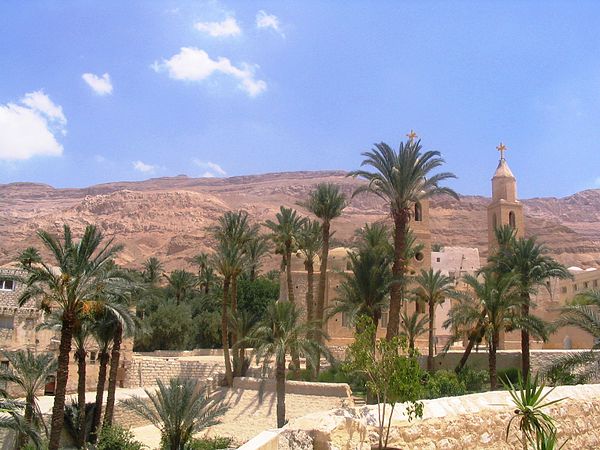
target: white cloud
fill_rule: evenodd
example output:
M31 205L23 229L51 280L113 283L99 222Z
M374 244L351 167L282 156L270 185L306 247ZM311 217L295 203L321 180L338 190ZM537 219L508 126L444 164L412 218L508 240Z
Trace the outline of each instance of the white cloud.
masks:
M202 177L206 177L225 176L227 173L221 166L216 163L208 161L204 161L197 159L193 159L192 162L197 166L203 169L206 169L206 172L203 173Z
M134 169L140 172L148 174L151 174L155 172L157 168L157 166L145 163L140 160L137 160L132 163Z
M84 73L82 76L83 80L90 86L95 93L102 96L105 95L112 94L113 86L109 74L105 73L100 77L94 74L90 73Z
M237 36L241 34L241 29L238 24L234 17L229 17L224 20L220 22L198 22L194 25L197 30L207 33L211 36L218 37Z
M265 28L270 28L277 32L283 37L286 37L281 29L281 25L277 16L270 14L261 9L256 16L256 25L258 29Z
M222 57L216 59L211 59L207 52L201 49L190 47L182 47L179 53L174 55L169 59L163 60L162 63L156 62L151 66L156 72L167 71L171 79L201 82L215 74L219 73L230 76L238 80L238 87L243 90L251 97L255 97L259 95L267 89L266 81L255 79L254 67L247 64L243 64L239 67L234 66L228 58Z
M63 147L57 140L57 134L65 135L67 121L61 106L54 104L44 91L40 90L28 93L20 100L21 104L9 103L0 106L0 160L26 160L36 156L61 156L63 152Z

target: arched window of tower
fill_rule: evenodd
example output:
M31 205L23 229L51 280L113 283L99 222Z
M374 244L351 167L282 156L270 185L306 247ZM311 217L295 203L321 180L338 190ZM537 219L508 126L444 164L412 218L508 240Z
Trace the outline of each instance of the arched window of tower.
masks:
M422 221L422 208L420 204L421 203L416 202L414 208L414 217L415 221Z
M493 217L493 228L494 230L498 228L497 217L497 216L494 212Z
M509 214L509 226L512 228L516 228L516 222L515 215L513 211L510 211Z

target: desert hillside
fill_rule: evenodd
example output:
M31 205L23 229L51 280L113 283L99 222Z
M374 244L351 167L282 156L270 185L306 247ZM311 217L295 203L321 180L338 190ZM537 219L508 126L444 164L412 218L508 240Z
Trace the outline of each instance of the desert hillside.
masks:
M209 251L213 243L207 230L225 210L246 209L257 222L272 218L280 205L296 206L316 184L323 182L337 182L349 195L360 182L346 177L343 172L322 171L283 173L236 177L223 179L176 177L154 179L138 182L115 182L77 189L56 189L48 185L28 183L14 183L0 186L0 264L12 262L19 250L39 243L34 233L39 229L58 231L64 222L69 223L77 232L89 223L95 223L108 235L114 235L116 240L126 244L119 263L138 268L144 259L153 255L163 260L168 269L185 267L191 257L201 251ZM523 201L525 207L527 235L536 235L549 246L556 257L566 265L600 266L600 190L588 190L563 198L536 198ZM447 197L434 199L431 206L432 241L442 244L478 247L483 256L487 250L486 212L487 198L478 196L463 196L459 202ZM381 201L371 196L359 196L353 200L343 216L334 223L337 242L350 242L355 229L364 224L385 217L386 211ZM277 267L276 260L268 266Z

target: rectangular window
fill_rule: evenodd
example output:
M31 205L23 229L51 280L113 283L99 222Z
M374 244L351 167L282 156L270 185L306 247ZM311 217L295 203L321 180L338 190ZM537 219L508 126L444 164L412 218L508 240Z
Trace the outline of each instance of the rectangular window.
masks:
M426 313L425 312L425 304L422 302L418 301L417 303L416 301L416 312L420 314Z
M16 285L15 281L10 279L0 279L0 290L11 291L15 289L15 285Z
M95 351L91 351L90 354L90 361L93 365L96 361L97 353Z
M389 312L382 312L380 320L380 324L381 328L387 328L389 320Z
M13 329L14 327L14 318L13 316L5 315L0 315L0 329Z
M342 327L349 328L350 328L350 321L347 313L344 312L343 311L341 321L342 319Z
M598 287L598 280L594 280L593 282L593 286L596 287Z
M578 290L578 285L576 284L574 284L573 287L574 292L577 292Z
M589 283L588 282L584 282L584 288L587 289L588 289L589 285Z
M561 290L563 294L566 294L567 292L567 287L565 286L563 286Z

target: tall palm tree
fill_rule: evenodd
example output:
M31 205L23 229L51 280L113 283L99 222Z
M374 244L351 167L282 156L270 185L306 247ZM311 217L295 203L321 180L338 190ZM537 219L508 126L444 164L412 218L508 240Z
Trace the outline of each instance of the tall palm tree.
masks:
M314 306L314 264L322 245L321 223L313 220L307 219L302 225L297 235L296 239L299 250L304 258L304 266L307 273L306 309L306 320L309 322L315 320Z
M11 352L3 352L3 356L9 361L9 367L0 371L0 382L7 383L7 382L16 384L23 392L25 399L24 417L23 418L26 425L31 428L39 428L44 425L43 417L37 402L37 394L44 386L48 377L55 374L57 366L56 358L52 354L46 353L35 354L30 349ZM21 430L17 439L17 448L22 448L27 442L29 437L27 433Z
M202 290L204 294L210 294L211 290L218 282L218 278L213 267L208 265L199 275L198 281L200 289Z
M248 266L249 264L248 274L250 281L254 281L262 266L263 259L269 254L270 248L269 243L265 236L259 235L254 235L246 244L246 252L248 256Z
M497 232L501 250L490 258L491 263L502 272L511 272L515 274L521 303L521 319L527 322L530 318L530 309L533 305L531 301L531 295L536 293L541 286L545 287L545 283L549 278L568 279L573 278L567 268L548 255L548 250L544 245L537 243L535 237L529 238L519 238L502 236L507 233L501 230ZM530 335L528 329L524 327L521 331L522 365L522 373L523 379L527 379L530 371Z
M428 271L422 269L420 273L415 278L416 287L413 292L417 301L422 302L428 305L428 311L429 325L427 370L432 373L434 369L434 332L435 310L436 306L444 302L446 298L456 298L456 293L453 280L449 277L442 274L439 270L434 272L431 267Z
M163 273L164 268L162 264L158 258L154 257L149 257L143 264L143 277L144 281L152 285L156 285L159 281Z
M225 365L225 375L228 386L232 386L233 382L233 375L230 355L229 350L229 332L228 327L231 303L232 279L242 272L246 264L246 257L242 246L233 241L221 241L213 258L213 265L223 278L223 299L221 311L221 334Z
M28 247L18 255L18 260L21 265L25 267L31 267L35 263L41 262L41 256L38 250L34 247Z
M428 330L429 319L427 315L423 315L416 311L412 314L408 315L406 310L401 312L400 335L406 338L407 340L410 353L414 353L415 349L415 342L417 338Z
M157 379L158 390L145 390L148 399L136 396L120 401L120 404L154 425L160 430L165 447L171 450L184 450L194 434L219 422L217 418L225 413L226 409L222 404L209 397L206 390L195 380L187 378L173 378L166 384Z
M458 195L448 187L442 187L440 183L456 176L452 173L444 172L431 175L433 171L443 165L444 161L438 151L422 151L420 140L409 139L406 143L401 141L398 153L385 143L375 144L375 148L362 154L366 158L360 166L371 166L375 171L357 170L348 175L365 179L368 183L355 189L353 196L366 192L373 193L387 202L394 222L393 238L394 244L394 257L392 271L394 279L399 282L405 277L409 261L406 257L406 238L415 205L438 194L448 194L458 199ZM400 309L402 301L402 286L398 283L392 283L390 289L390 317L387 332L387 339L397 336L399 331Z
M296 210L282 206L276 216L276 221L268 220L264 224L271 232L271 237L278 248L282 249L283 259L286 270L286 280L288 295L288 301L294 303L294 297L293 284L291 272L291 261L292 253L296 246L296 241L299 231L306 219L299 216Z
M229 323L230 329L235 332L238 338L238 341L242 341L248 336L249 336L257 322L256 318L246 311L242 310L238 310L235 314L230 314ZM248 361L246 358L246 349L242 342L242 344L236 346L237 352L237 358L234 358L234 364L233 371L239 376L245 376L248 366Z
M325 295L327 280L327 274L328 256L330 244L331 230L331 222L340 216L348 204L346 196L341 192L339 186L332 183L321 183L310 193L308 199L302 205L322 221L322 246L320 258L320 264L316 306L315 311L315 318L321 322L322 326L324 325ZM316 368L318 373L320 368L318 365Z
M327 348L321 343L321 339L306 339L307 334L321 338L326 337L320 327L314 325L301 322L301 312L293 302L277 302L269 305L264 318L247 338L238 343L254 349L253 354L256 358L257 363L261 362L265 371L273 359L275 359L276 396L277 400L277 427L280 428L286 424L285 389L286 367L286 356L297 354L305 357L311 361L311 365L315 367L316 357L319 353L324 354L330 359L330 354Z
M64 225L62 240L45 231L39 231L38 236L51 255L56 268L52 267L49 262L43 261L38 265L25 268L28 273L25 283L25 288L19 297L19 306L34 298L41 297L41 306L47 309L51 307L60 312L62 321L58 360L55 397L52 413L49 450L59 449L61 431L63 427L66 387L68 376L69 357L75 323L87 299L98 295L99 292L110 292L116 282L121 281L124 277L122 271L115 269L110 263L123 246L113 244L112 238L105 243L102 233L94 226L88 224L80 241L74 241L69 225Z
M491 391L497 388L496 355L499 345L500 332L514 328L515 320L519 313L520 304L516 288L516 280L514 276L509 274L499 275L489 270L484 270L479 278L471 275L465 275L463 279L469 290L458 297L458 302L451 308L447 322L444 326L451 324L456 327L467 324L472 324L480 321L482 330L487 341L490 384Z
M175 270L169 275L164 274L164 276L168 282L168 286L173 292L176 301L176 305L178 305L193 293L198 284L198 278L192 273L185 270Z

